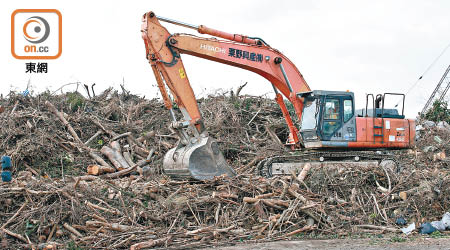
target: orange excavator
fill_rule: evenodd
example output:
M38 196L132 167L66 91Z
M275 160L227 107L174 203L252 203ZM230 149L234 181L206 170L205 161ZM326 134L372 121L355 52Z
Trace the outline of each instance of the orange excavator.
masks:
M204 126L197 102L181 59L181 54L187 54L251 71L264 77L271 83L275 93L275 99L280 107L290 132L287 144L292 148L309 148L293 155L268 158L258 163L258 173L264 176L271 176L275 174L284 174L301 169L303 163L316 161L320 164L331 164L337 160L351 160L357 164L378 164L381 160L390 159L389 150L379 151L385 149L395 149L408 148L414 145L415 131L415 120L404 118L404 95L396 93L372 94L366 95L366 109L355 110L354 93L346 91L337 91L311 90L297 67L284 55L260 38L222 32L202 25L198 26L155 15L154 11L143 14L141 31L146 50L146 56L151 66L166 107L169 111L172 121L171 126L177 133L180 139L176 147L167 152L163 161L163 168L166 174L180 178L193 178L199 180L211 179L221 175L234 176L235 172L227 163L216 142L207 132ZM202 34L211 35L211 38L200 37L189 34L172 34L159 22L165 22L193 29ZM385 99L392 96L402 98L403 102L401 113L396 109L385 108ZM295 125L285 104L283 96L291 103L300 124ZM166 85L181 113L181 119L177 118L172 101L167 92ZM376 153L368 149L377 149ZM365 158L369 162L360 162Z

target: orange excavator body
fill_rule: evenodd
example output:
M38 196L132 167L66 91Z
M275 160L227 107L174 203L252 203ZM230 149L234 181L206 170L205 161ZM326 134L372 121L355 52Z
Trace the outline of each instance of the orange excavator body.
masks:
M171 175L177 177L192 177L196 179L210 179L215 176L224 174L230 176L235 175L234 170L227 165L222 153L218 151L217 144L206 132L196 100L180 55L186 54L237 67L259 74L271 83L275 93L275 100L279 104L290 133L288 143L293 148L302 146L308 148L405 148L414 145L415 127L413 120L404 119L403 113L400 115L392 110L384 109L384 100L386 95L378 95L377 104L370 111L367 106L360 114L354 108L353 93L333 91L312 91L296 66L285 56L277 50L271 47L261 39L223 32L202 25L197 26L157 16L152 11L143 15L141 32L145 45L147 58L152 68L166 106L169 110L173 121L171 125L179 134L180 142L175 149L170 150L165 157L163 168ZM199 37L188 34L171 34L159 21L171 23L194 29L201 34L212 35L212 38ZM296 115L301 124L294 124L285 104L283 96L292 104ZM178 120L174 112L171 100L166 90L166 85L182 114L182 119ZM326 113L331 111L332 115Z

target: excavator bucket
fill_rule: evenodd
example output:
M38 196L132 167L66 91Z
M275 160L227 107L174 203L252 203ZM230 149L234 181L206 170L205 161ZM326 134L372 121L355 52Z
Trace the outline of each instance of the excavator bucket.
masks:
M236 175L235 171L228 165L215 140L209 137L194 138L194 143L181 147L174 148L168 151L165 156L163 162L163 168L165 173L170 176L176 178L192 178L198 180L208 180L212 179L216 176L226 175L231 177Z

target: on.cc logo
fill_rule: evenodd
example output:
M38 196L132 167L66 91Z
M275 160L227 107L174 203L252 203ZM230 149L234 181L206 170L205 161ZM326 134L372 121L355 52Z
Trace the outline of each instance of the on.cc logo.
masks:
M57 9L16 9L11 15L11 52L13 57L17 59L36 60L51 59L55 59L59 58L62 52L62 15Z
M50 32L50 26L47 21L43 18L38 16L35 16L28 18L23 27L23 31L25 39L31 43L36 44L44 42L49 36Z

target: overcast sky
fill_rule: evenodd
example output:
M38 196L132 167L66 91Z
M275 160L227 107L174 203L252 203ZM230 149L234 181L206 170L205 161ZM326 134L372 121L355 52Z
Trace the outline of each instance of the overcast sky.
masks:
M118 89L124 78L126 88L137 94L153 97L159 94L153 74L145 58L144 45L140 35L141 15L151 10L158 15L198 25L202 24L223 31L261 37L272 46L282 52L295 63L312 89L339 90L349 90L355 92L357 108L365 106L365 93L407 92L420 75L424 72L450 42L450 0L367 1L363 0L320 1L316 0L304 1L271 1L267 0L249 1L178 1L146 1L0 1L0 29L4 35L0 37L0 93L8 93L10 89L24 91L30 79L34 90L41 91L47 89L54 90L67 83L79 81L86 84L97 83L97 93L110 85ZM25 74L25 60L19 60L12 57L10 49L11 12L21 8L54 8L62 12L63 26L63 52L59 59L47 61L49 65L49 74ZM200 96L222 89L227 90L248 82L243 91L244 94L273 96L272 89L268 81L254 73L190 56L184 54L183 59L187 73L196 94ZM406 98L405 114L412 118L420 111L450 62L450 48L441 57ZM167 24L168 31L194 33L195 31Z

